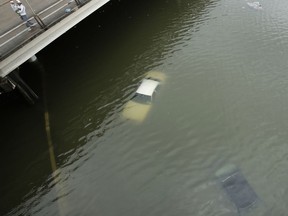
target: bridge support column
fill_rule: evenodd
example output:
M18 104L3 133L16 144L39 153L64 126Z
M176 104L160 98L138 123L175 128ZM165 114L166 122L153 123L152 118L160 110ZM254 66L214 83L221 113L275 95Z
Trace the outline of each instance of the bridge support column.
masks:
M16 89L18 89L20 93L29 104L35 104L36 100L40 99L39 98L38 96L28 85L20 76L17 72L18 71L14 71L7 75L7 79L14 85L16 86Z
M0 94L2 94L10 92L14 90L16 86L8 77L4 77L2 78L1 76L0 81Z

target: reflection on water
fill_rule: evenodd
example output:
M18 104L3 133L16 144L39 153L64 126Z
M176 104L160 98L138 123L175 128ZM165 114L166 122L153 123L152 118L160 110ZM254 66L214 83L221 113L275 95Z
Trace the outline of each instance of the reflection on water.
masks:
M214 0L176 0L149 2L124 0L110 3L42 51L38 56L45 70L45 78L41 77L38 70L26 65L21 69L28 82L40 93L41 99L37 105L30 107L24 104L17 95L2 101L1 110L6 113L2 118L1 132L2 144L1 214L6 215L202 215L208 216L237 215L237 210L215 177L215 172L225 165L233 163L237 166L259 199L260 204L245 214L256 216L287 215L288 188L287 155L287 110L288 80L286 60L288 55L287 47L288 17L285 9L288 3L284 0L273 2L261 2L263 10L251 10L246 1ZM146 72L152 70L163 71L169 79L161 88L161 95L143 122L137 125L122 119L121 114L126 103L130 100ZM45 129L45 106L48 111L56 165L56 171L52 173ZM46 89L40 86L45 81Z

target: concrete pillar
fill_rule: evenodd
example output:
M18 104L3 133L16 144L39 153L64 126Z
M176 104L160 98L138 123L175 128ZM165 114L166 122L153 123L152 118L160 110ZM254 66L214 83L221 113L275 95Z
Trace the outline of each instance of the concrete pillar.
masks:
M35 62L37 59L36 55L32 55L34 56L30 57L28 61L31 62Z
M24 81L16 71L12 71L8 76L9 80L14 84L19 91L24 97L28 103L33 104L37 101L39 97L38 96Z

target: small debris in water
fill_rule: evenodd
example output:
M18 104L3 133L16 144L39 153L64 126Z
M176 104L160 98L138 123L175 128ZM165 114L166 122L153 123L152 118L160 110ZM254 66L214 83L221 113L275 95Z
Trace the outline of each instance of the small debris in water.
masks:
M247 5L252 8L258 10L262 10L263 9L261 4L259 3L261 2L247 2Z

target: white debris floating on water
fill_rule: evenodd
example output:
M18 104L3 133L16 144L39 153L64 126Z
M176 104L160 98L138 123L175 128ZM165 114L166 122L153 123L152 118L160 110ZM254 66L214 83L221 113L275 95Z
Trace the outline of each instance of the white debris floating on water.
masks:
M261 4L259 3L261 2L247 2L247 5L252 8L258 10L262 10L263 9Z

